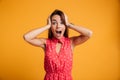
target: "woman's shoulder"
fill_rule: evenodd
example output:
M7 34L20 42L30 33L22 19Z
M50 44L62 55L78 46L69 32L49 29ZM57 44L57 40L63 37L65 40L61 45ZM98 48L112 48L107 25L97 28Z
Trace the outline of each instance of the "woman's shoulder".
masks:
M46 43L48 39L49 38L39 38L39 39L43 45L46 45Z
M67 41L71 41L71 37L65 37L66 42Z

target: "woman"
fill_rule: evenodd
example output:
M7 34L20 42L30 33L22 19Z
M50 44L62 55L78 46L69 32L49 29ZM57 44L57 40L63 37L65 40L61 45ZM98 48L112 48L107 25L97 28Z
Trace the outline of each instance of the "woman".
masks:
M73 25L69 23L67 17L63 12L59 10L55 10L50 16L48 19L48 24L45 26L44 27L35 29L29 32L24 35L24 39L29 43L35 46L38 46L44 49L45 53L44 64L44 66L46 73L44 80L72 80L71 72L72 68L72 63L73 53L72 55L73 50L76 45L79 45L83 43L88 40L91 36L92 35L92 31L88 29L78 26ZM80 35L78 36L74 36L69 38L68 35L68 28L72 29L80 33ZM37 36L46 30L48 30L49 28L48 37L49 38L37 38Z

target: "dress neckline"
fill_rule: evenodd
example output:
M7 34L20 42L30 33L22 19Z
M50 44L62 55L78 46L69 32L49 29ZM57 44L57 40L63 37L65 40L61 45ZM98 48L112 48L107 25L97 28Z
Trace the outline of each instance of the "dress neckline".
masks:
M62 38L58 39L54 37L52 39L55 44L54 47L55 45L55 50L54 48L55 52L55 54L58 58L61 54L61 50L62 51L65 39L65 37L60 37ZM59 51L57 53L56 49L57 45L56 47L57 43L61 43L61 46Z
M62 37L59 39L58 39L54 37L52 38L53 42L57 43L61 43L64 44L65 37L64 36Z

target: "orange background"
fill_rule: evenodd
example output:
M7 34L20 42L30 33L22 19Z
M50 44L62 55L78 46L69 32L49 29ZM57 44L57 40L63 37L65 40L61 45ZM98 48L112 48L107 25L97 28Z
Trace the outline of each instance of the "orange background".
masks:
M69 21L77 25L81 25L92 30L93 32L93 36L88 41L81 45L75 48L74 53L73 67L72 74L74 80L120 80L119 67L119 62L120 58L119 49L120 45L119 38L120 40L119 33L120 27L119 23L120 15L119 17L120 11L120 1L118 0L40 0L0 0L0 80L43 80L45 74L43 65L44 61L44 52L41 48L37 47L35 47L27 43L23 40L23 34L32 29L39 27L45 26L47 22L47 18L51 12L55 9L59 9L63 11L68 15ZM78 33L72 30L70 30L70 36L77 35L78 35ZM47 32L46 30L44 33L39 36L46 37L47 37Z

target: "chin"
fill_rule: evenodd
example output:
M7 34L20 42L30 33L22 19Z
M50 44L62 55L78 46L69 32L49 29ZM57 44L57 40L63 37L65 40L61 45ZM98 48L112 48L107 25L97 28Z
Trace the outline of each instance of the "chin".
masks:
M55 38L60 39L64 36L55 36Z

